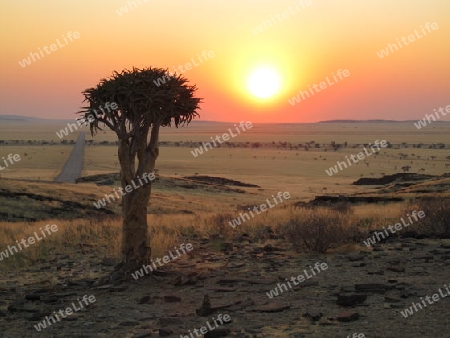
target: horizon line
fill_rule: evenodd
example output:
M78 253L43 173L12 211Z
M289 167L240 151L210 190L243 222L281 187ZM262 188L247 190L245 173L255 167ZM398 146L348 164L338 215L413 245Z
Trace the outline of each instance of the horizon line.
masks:
M364 120L352 119L332 119L330 120L324 120L312 122L257 122L254 124L305 124L328 123L395 123L416 122L421 120L410 119L412 120L401 120L379 119L368 119ZM68 122L74 120L68 119L55 119L39 117L27 116L23 115L7 114L0 114L0 120L12 120L10 121L18 120L23 121L27 119L32 120L37 120L59 122ZM206 123L240 123L236 121L233 121L203 120L192 120L191 123L195 122L197 123L201 122ZM11 118L3 119L1 118L3 115ZM437 122L450 122L445 120L438 120Z

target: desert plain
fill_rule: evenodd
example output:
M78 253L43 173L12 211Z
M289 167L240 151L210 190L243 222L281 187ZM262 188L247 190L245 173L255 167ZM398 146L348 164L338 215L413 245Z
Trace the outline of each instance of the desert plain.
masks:
M161 259L183 244L191 243L193 250L181 255L139 278L114 274L114 266L120 261L121 229L121 202L119 198L98 209L95 203L117 190L119 167L115 134L106 130L92 137L85 126L59 139L57 132L75 121L54 121L39 119L0 119L0 158L19 153L21 159L0 171L0 252L10 252L0 263L0 337L201 337L200 329L208 320L211 325L205 337L449 337L449 298L443 297L406 318L400 312L450 285L450 209L450 122L435 122L418 130L412 122L332 122L301 124L258 124L224 143L194 156L194 149L235 127L232 123L196 121L182 128L163 128L147 218L151 234L152 260ZM81 175L75 182L55 182L69 158L80 133L85 133ZM378 231L396 223L414 210L425 210L426 217L368 247L364 241ZM86 295L95 297L96 301L40 331L35 327L56 311L66 308ZM330 176L326 170L362 151L364 147L383 140L390 144ZM58 231L14 254L8 248L47 225L57 225ZM326 263L326 269L271 298L269 293L291 278L309 271L318 263ZM289 198L247 219L242 215L274 198L280 192L289 192ZM229 316L231 321L214 326L219 314ZM240 216L242 224L231 226Z

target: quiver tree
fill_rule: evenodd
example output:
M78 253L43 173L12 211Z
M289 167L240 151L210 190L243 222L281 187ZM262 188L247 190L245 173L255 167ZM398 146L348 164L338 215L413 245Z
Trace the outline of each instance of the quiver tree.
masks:
M166 69L151 68L126 70L119 73L115 71L109 79L102 79L96 87L86 89L83 93L85 100L89 105L79 112L88 123L93 137L104 125L116 133L119 141L118 153L122 189L134 183L139 187L128 193L123 192L122 203L123 222L122 261L118 267L122 270L131 270L149 262L151 257L151 250L147 219L147 207L150 199L151 189L151 180L140 186L138 180L146 174L154 173L155 163L159 153L158 142L160 127L173 126L177 127L181 125L188 124L198 115L199 104L201 99L194 97L196 86L189 86L187 79L180 75L169 76Z

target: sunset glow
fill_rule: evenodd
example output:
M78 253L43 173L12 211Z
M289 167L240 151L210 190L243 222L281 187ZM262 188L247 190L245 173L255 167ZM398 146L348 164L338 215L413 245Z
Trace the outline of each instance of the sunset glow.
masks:
M399 2L350 0L338 3L326 1L266 1L259 3L248 2L162 1L66 1L48 0L44 2L26 1L2 1L0 8L5 15L1 36L5 47L2 57L0 78L1 94L0 114L18 114L38 117L71 119L82 103L82 91L115 71L153 66L167 68L170 73L177 71L198 87L198 96L204 98L201 113L202 119L235 122L244 119L259 122L311 122L330 119L418 119L436 106L448 104L450 68L445 66L450 58L450 28L445 23L450 13L450 2L441 0ZM347 69L352 76L333 84L294 106L288 102L291 98L321 82L339 69Z

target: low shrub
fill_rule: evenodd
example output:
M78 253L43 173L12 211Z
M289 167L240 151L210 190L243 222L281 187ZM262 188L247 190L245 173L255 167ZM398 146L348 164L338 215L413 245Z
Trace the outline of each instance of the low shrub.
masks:
M430 198L422 199L416 201L414 206L408 206L405 212L410 214L413 210L425 212L425 217L415 224L410 230L414 230L421 234L424 234L431 237L444 238L450 238L450 198L438 197L434 197Z
M349 210L341 211L330 209L319 208L314 210L303 210L289 221L284 227L284 233L287 238L292 244L295 250L299 252L312 252L325 253L328 249L332 249L347 243L357 243L364 237L356 223L353 215Z

